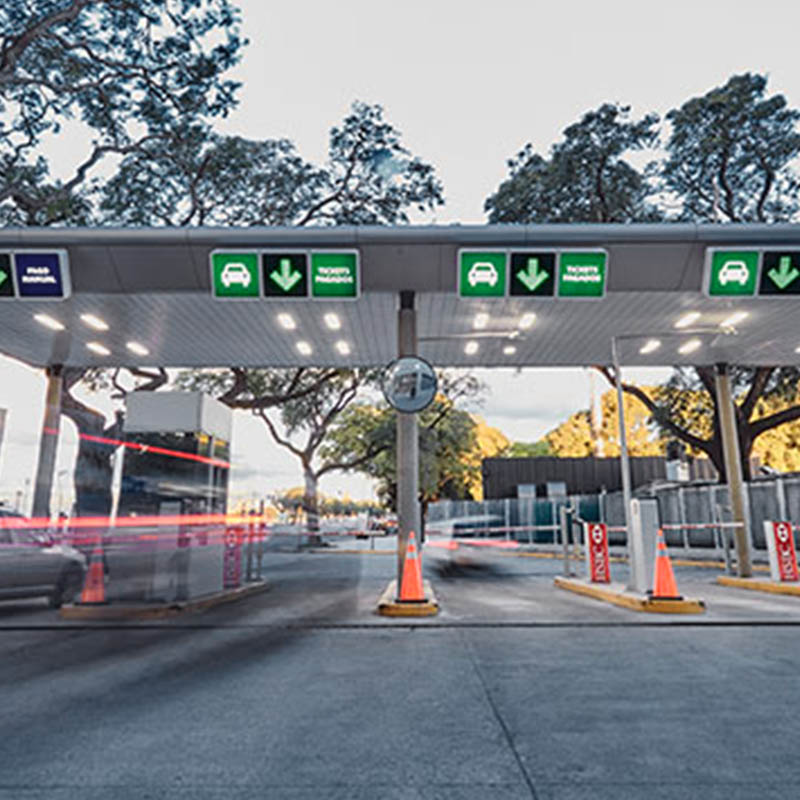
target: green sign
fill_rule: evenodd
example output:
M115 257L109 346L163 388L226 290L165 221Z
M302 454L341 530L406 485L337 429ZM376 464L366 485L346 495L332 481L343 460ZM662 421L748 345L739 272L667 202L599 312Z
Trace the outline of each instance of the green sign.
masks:
M212 289L214 297L223 299L236 298L259 298L260 291L258 254L254 252L217 251L211 254L211 275Z
M764 251L763 257L759 295L800 295L800 251Z
M757 283L759 259L759 252L755 250L712 250L710 260L710 272L708 280L708 295L713 296L730 297L751 296L755 295Z
M537 296L552 297L555 291L556 253L552 251L548 252L523 251L511 253L510 274L510 296Z
M306 252L282 252L264 251L262 255L264 297L276 297L280 298L293 297L305 298L308 294L308 261Z
M10 255L6 253L0 253L0 298L14 298L14 291Z
M570 298L602 298L605 293L607 255L606 251L579 251L560 251L559 256L558 287L558 296Z
M358 253L354 251L312 251L311 256L311 297L320 298L354 299L358 297L360 288L359 273Z
M507 272L507 255L505 251L459 251L459 265L458 286L459 296L463 298L484 297L504 297L506 292Z

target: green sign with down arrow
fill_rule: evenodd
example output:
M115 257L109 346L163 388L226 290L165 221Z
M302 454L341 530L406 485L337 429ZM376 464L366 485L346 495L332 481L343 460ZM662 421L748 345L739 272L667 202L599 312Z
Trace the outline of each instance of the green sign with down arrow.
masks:
M263 251L262 256L262 264L263 272L262 281L264 297L287 298L304 298L308 296L308 257L306 251Z
M759 295L800 295L800 251L764 251L763 256Z
M555 289L555 273L556 253L552 251L523 251L517 252L511 251L511 278L509 292L511 296L538 296L553 297Z

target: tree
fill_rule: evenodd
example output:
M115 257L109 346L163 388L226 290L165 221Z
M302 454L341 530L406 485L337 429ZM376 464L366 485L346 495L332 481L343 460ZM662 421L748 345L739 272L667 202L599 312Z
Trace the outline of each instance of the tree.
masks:
M686 443L695 452L704 453L712 462L723 482L727 480L723 452L713 368L709 367L677 368L668 382L651 396L640 387L623 383L623 390L639 399L647 408L663 434L675 437ZM751 478L750 457L755 443L762 434L788 422L800 420L800 405L798 401L798 377L796 367L779 368L763 367L759 368L739 368L732 370L731 377L735 398L734 407L740 447L742 472L746 481ZM614 383L613 370L607 367L598 367L609 382Z
M304 506L309 530L313 536L318 529L318 481L323 475L335 470L346 470L359 466L360 462L373 456L371 448L355 458L344 456L340 459L318 462L317 455L330 427L355 398L359 390L375 381L375 371L352 369L299 368L295 369L255 369L235 368L230 370L186 370L177 375L176 385L182 389L203 391L213 395L232 409L248 409L261 418L274 441L297 457L301 464L305 483ZM268 411L273 408L278 408L277 416L285 432L280 431L276 420ZM305 440L298 445L291 438L304 433Z
M629 152L652 146L656 142L658 117L651 113L637 121L629 120L630 107L607 103L586 114L579 121L564 130L564 139L553 146L549 159L537 154L530 143L506 163L511 174L485 202L484 208L491 223L622 222L659 220L661 213L646 202L651 190L646 177L624 159Z
M442 370L439 374L439 392L433 403L418 415L419 427L419 495L423 520L429 503L442 497L461 499L470 497L471 489L480 478L480 459L475 457L480 445L476 434L478 426L473 416L457 407L461 401L475 401L487 388L471 373ZM396 412L384 404L352 404L331 428L319 455L325 461L338 461L350 456L357 463L347 469L359 471L378 482L378 496L385 505L395 507L397 498L396 455ZM493 442L503 448L508 440L498 441L493 428L487 446Z
M424 212L443 203L442 187L433 166L410 154L400 141L400 132L384 119L382 106L355 102L342 124L331 129L327 163L320 167L305 161L288 140L251 141L238 137L216 135L196 126L176 132L172 137L148 142L124 158L116 175L104 187L102 209L107 218L117 224L150 225L293 225L394 224L408 222L408 209L415 207Z
M543 439L551 454L560 457L593 457L597 451L595 436L591 428L590 411L582 410L571 415L567 420L545 435ZM637 395L624 396L627 442L630 456L652 456L665 455L665 442L663 436L655 435L649 426L650 412ZM601 421L598 433L602 452L605 457L617 457L620 452L617 400L615 390L605 392L601 399ZM639 390L644 396L651 397L659 393L659 387L644 387Z
M531 443L523 442L513 442L509 447L501 456L508 458L524 458L545 457L554 455L549 444L544 440L540 440Z
M0 223L12 225L86 224L90 216L91 173L106 157L130 155L157 141L169 139L172 131L190 124L201 127L211 118L226 114L233 106L237 84L222 75L238 61L243 43L238 31L239 13L228 0L70 0L5 0L0 17L0 150ZM86 152L67 179L52 179L47 161L36 151L45 137L58 134L66 121L76 119L89 130Z
M665 116L671 124L671 133L666 145L667 157L660 166L663 187L674 194L681 205L679 219L695 221L758 222L790 221L797 215L800 184L793 163L800 153L800 133L797 129L800 111L789 108L783 95L766 96L767 76L746 73L731 77L724 86L714 88L701 97L692 98Z

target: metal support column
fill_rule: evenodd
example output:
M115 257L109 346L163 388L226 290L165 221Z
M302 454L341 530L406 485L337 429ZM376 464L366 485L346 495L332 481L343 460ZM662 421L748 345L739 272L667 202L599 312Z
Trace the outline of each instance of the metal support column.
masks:
M743 478L738 432L728 364L717 364L715 371L715 384L717 404L723 448L723 453L733 519L738 524L734 533L736 545L738 576L743 577L751 577L752 571L750 553L750 538L749 521L746 514L745 489Z
M637 540L637 532L634 531L632 523L631 504L632 497L629 456L627 444L626 428L624 408L624 398L622 386L621 369L616 338L612 336L612 353L618 409L618 415L621 471L627 551L630 569L629 589L641 584L644 577L638 574L641 563L642 542Z
M419 493L418 489L419 479L418 423L416 414L398 412L396 432L397 440L397 510L398 522L397 545L397 582L398 592L402 581L402 575L409 532L414 531L418 539L417 544L419 548L420 522ZM400 308L398 314L398 353L400 357L417 355L416 311L414 305L414 292L403 290L400 294Z
M60 428L62 390L63 382L62 375L63 369L60 364L47 368L47 380L45 409L39 445L39 451L33 501L32 518L50 518L50 499L55 468Z

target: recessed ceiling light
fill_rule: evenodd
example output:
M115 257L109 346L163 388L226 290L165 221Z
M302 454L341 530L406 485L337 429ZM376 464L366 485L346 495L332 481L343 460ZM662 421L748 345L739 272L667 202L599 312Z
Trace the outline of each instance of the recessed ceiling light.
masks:
M473 340L466 343L464 351L467 355L473 355L478 352L479 346L478 342Z
M528 329L534 324L536 317L535 313L529 312L530 313L523 314L519 322L519 329Z
M52 330L57 331L65 330L65 326L60 322L54 318L46 314L41 313L34 315L34 319L42 325Z
M691 339L682 345L678 350L678 352L684 355L689 354L699 349L702 343L700 339Z
M284 329L289 330L293 330L297 327L294 318L290 314L286 313L280 313L277 318L279 323Z
M333 313L326 313L324 316L325 323L329 329L334 330L339 330L341 327L341 323L340 319L337 314Z
M700 312L694 311L685 314L681 317L678 320L675 324L675 328L685 328L691 325L699 319L701 315Z
M311 355L312 351L312 347L308 342L304 341L299 341L296 346L298 351L305 356Z
M516 347L512 345L508 345L503 348L503 354L508 355L512 355L516 353Z
M745 311L739 311L732 314L720 323L720 327L726 328L728 327L732 327L741 322L749 316L749 313Z
M127 349L135 354L140 356L144 356L149 355L149 349L139 343L131 341L126 344Z
M489 314L485 312L480 312L475 315L473 322L473 328L479 330L484 329L487 327L489 320Z
M107 356L111 354L111 351L106 347L100 343L96 342L88 342L86 345L87 348L98 355Z
M86 313L88 314L82 314L80 318L85 324L94 329L100 331L107 331L109 328L108 324L103 320L95 315Z
M335 346L337 350L340 354L345 356L350 354L351 350L349 343L343 340L339 340L341 341L337 341Z
M653 352L659 348L661 343L658 339L650 339L643 345L639 352L642 354L648 354Z

